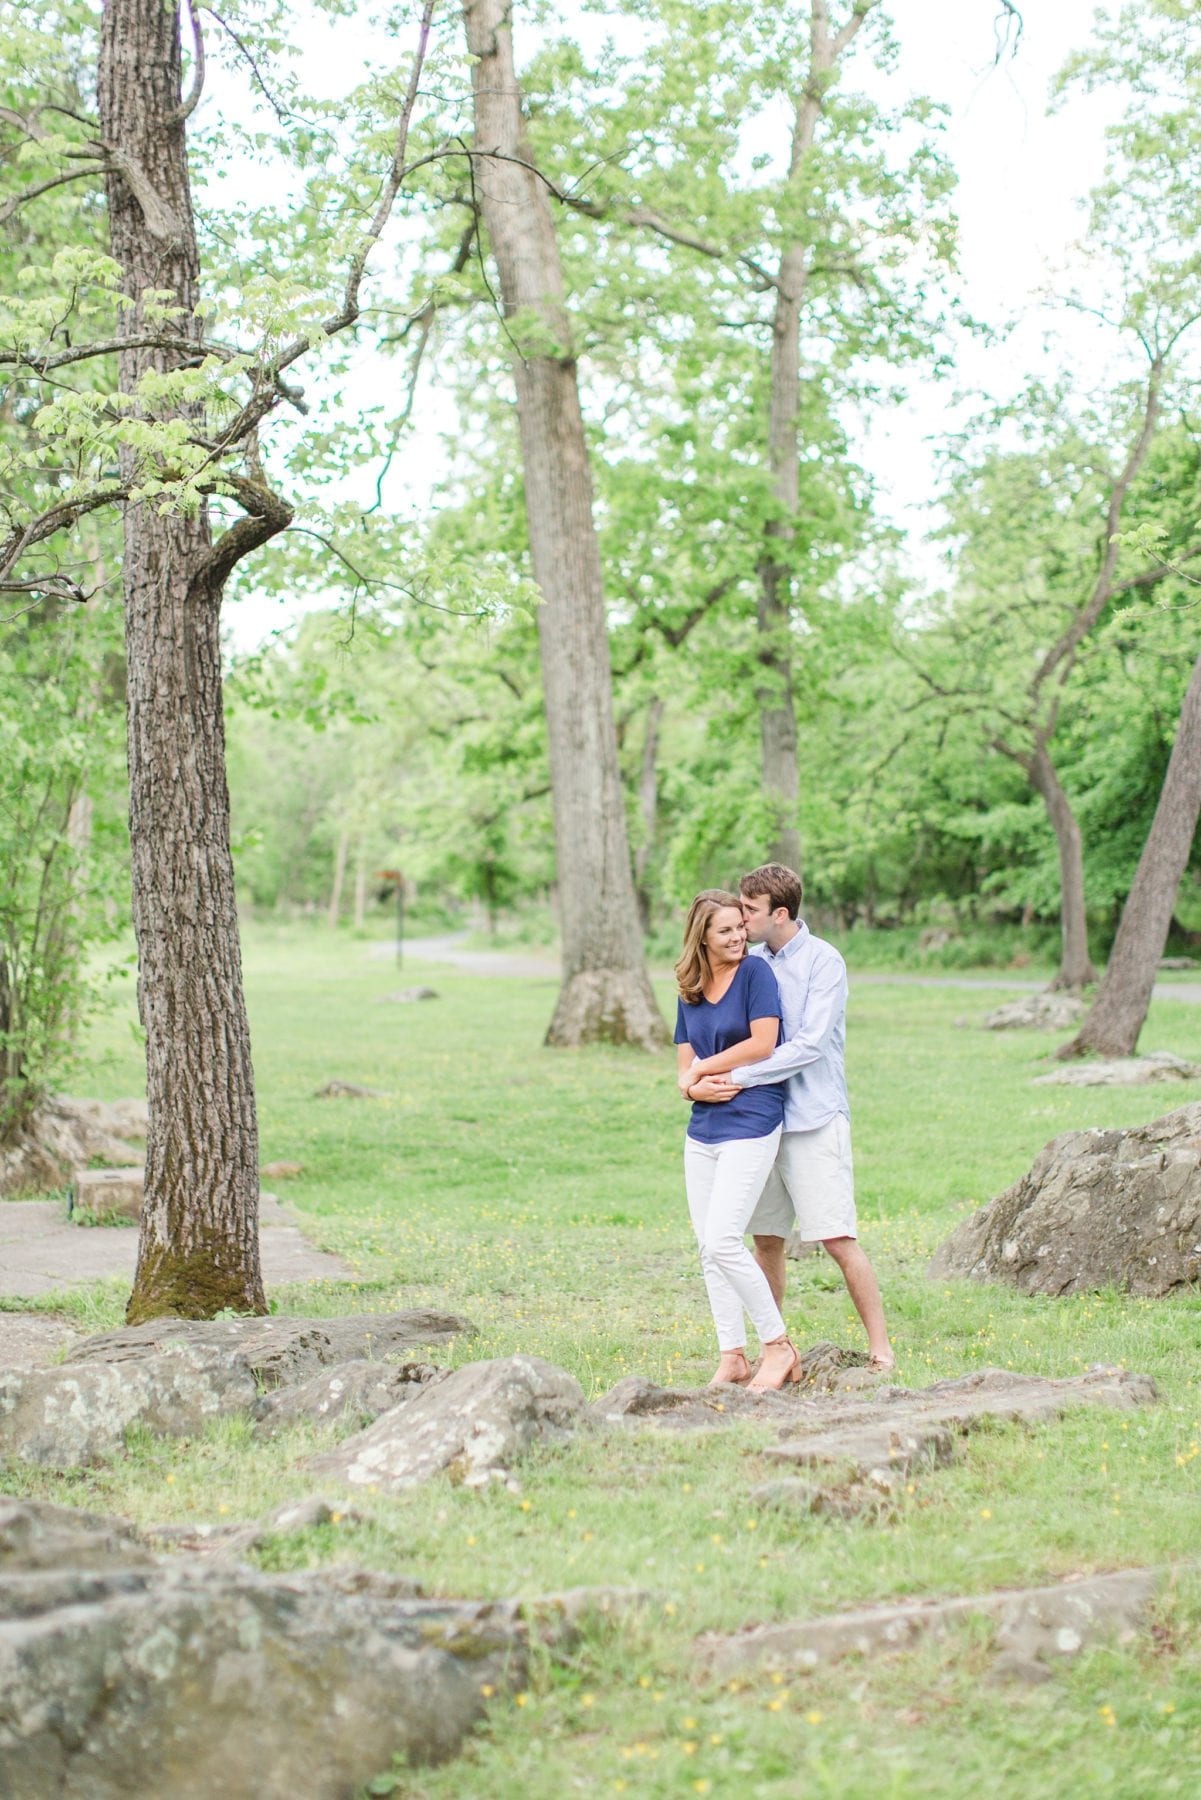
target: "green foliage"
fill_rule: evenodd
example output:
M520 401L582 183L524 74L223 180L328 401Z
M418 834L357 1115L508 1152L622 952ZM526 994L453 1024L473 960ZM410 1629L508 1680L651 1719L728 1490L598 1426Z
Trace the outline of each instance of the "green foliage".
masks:
M49 1082L60 1077L69 1060L83 1012L99 991L102 979L90 972L86 953L124 924L125 910L119 898L124 861L124 823L121 812L119 713L111 702L121 668L113 609L96 600L89 609L58 614L57 608L9 619L0 635L0 1141L19 1132Z

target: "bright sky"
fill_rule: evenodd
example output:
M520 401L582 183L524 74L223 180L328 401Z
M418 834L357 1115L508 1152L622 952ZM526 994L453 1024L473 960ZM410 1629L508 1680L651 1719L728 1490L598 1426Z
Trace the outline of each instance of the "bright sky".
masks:
M900 69L870 82L882 99L926 93L951 108L945 147L959 174L957 205L961 226L961 298L968 313L994 326L1019 321L1005 341L990 346L964 338L955 382L914 381L903 407L888 405L852 422L854 452L876 483L881 510L906 530L914 571L933 576L933 555L923 544L935 488L934 446L957 414L951 405L952 387L1004 399L1041 367L1050 370L1048 337L1059 339L1055 365L1068 344L1089 380L1104 367L1101 340L1053 300L1068 287L1072 243L1083 227L1082 200L1103 171L1103 126L1116 112L1115 96L1085 97L1077 93L1058 115L1046 116L1050 83L1069 53L1090 43L1096 0L1022 0L1024 28L1017 54L994 66L996 0L893 0L890 9L901 48ZM441 435L452 424L447 409L427 387L416 409L422 420L394 459L384 499L403 500L406 512L420 512L447 468ZM326 91L340 91L360 78L372 44L344 27L311 34L304 75ZM296 617L285 603L248 596L225 610L231 644L239 650L252 648ZM362 370L363 391L379 397L379 365ZM514 13L519 57L528 50L519 4ZM400 366L390 362L384 379L399 390ZM866 70L848 68L847 82L865 85ZM582 28L595 32L597 23L580 15Z

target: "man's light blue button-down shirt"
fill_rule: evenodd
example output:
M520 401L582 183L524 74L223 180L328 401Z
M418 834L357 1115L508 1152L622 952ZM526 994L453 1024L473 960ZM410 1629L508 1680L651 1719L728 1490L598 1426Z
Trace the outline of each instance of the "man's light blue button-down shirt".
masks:
M777 977L785 1039L764 1061L732 1070L730 1078L738 1086L762 1085L788 1077L785 1104L784 1131L815 1131L840 1113L849 1119L850 1112L845 1077L845 1019L848 989L846 965L840 953L830 944L813 936L802 921L795 936L774 955L765 945L752 945L750 954L762 955Z

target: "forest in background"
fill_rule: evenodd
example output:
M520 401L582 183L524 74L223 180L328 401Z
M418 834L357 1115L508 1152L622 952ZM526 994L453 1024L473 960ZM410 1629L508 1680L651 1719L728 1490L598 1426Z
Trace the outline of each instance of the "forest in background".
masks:
M131 878L145 970L197 854L182 813L174 866L151 831L131 861L125 814L149 818L174 767L198 816L221 786L224 714L239 904L364 922L398 868L427 917L472 905L490 922L558 898L585 938L565 945L566 981L614 961L601 940L630 916L662 955L690 894L774 853L803 867L811 910L835 933L919 926L1023 928L1079 987L1105 956L1159 808L1196 657L1201 488L1195 384L1201 338L1201 27L1186 0L1140 0L1111 10L1062 73L1053 105L1103 87L1117 96L1105 178L1091 195L1059 302L1108 343L1105 379L1074 366L1063 335L1004 406L982 397L939 447L938 580L920 572L856 453L856 421L896 405L904 379L956 387L955 346L970 329L1004 361L1009 319L965 319L956 264L955 172L942 143L950 95L889 89L899 26L879 0L764 7L746 0L518 10L515 52L497 6L367 16L339 0L312 15L369 28L395 55L335 100L301 91L297 16L269 0L185 12L172 49L176 101L133 121L143 148L121 147L120 32L146 28L142 0L124 0L106 53L97 8L68 2L5 9L0 72L0 459L4 464L0 660L0 1069L11 1119L38 1093L70 1039L89 947L127 930ZM453 421L436 505L416 514L386 498L388 471L422 407ZM261 650L214 664L218 609L251 593L307 603L304 620ZM129 799L122 722L171 715L171 693L194 702L204 754L147 740ZM980 0L981 44L1002 63L1021 54L1021 14ZM1178 948L1201 923L1201 891L1192 854L1173 904ZM220 878L212 942L231 943L233 883ZM174 545L194 560L166 629ZM200 651L185 642L198 594L208 623ZM596 1033L592 998L561 1031ZM622 1033L654 1038L633 1000ZM488 86L498 42L516 72ZM581 595L577 638L553 636ZM524 242L504 241L517 214L533 222Z

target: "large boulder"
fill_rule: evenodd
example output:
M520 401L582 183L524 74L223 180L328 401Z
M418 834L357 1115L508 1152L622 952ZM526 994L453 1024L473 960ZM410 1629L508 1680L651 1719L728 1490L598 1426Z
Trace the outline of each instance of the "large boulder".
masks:
M169 1793L176 1800L263 1800L264 1796L304 1795L306 1800L347 1800L402 1753L415 1763L452 1755L483 1712L489 1695L525 1682L527 1632L518 1603L414 1600L408 1580L344 1570L279 1576L221 1564L158 1562L119 1523L6 1501L0 1519L0 1792L28 1800L149 1800Z
M166 1318L91 1336L72 1348L68 1362L132 1363L156 1355L168 1346L185 1343L220 1356L241 1358L263 1387L289 1386L307 1380L326 1367L355 1359L382 1359L450 1339L475 1335L476 1326L462 1315L418 1309L385 1314L364 1313L331 1318L255 1317L206 1321L192 1321Z
M960 1276L1003 1281L1023 1292L1062 1295L1114 1285L1151 1298L1201 1282L1201 1103L1194 1103L1134 1129L1090 1130L1066 1134L1048 1143L1026 1175L963 1223L939 1249L928 1271L937 1280Z
M572 1376L537 1357L520 1355L466 1365L447 1379L426 1386L418 1396L384 1414L373 1425L308 1463L309 1468L353 1485L393 1491L414 1487L442 1472L469 1486L484 1485L508 1469L534 1443L559 1441L565 1436L583 1405L583 1392Z

